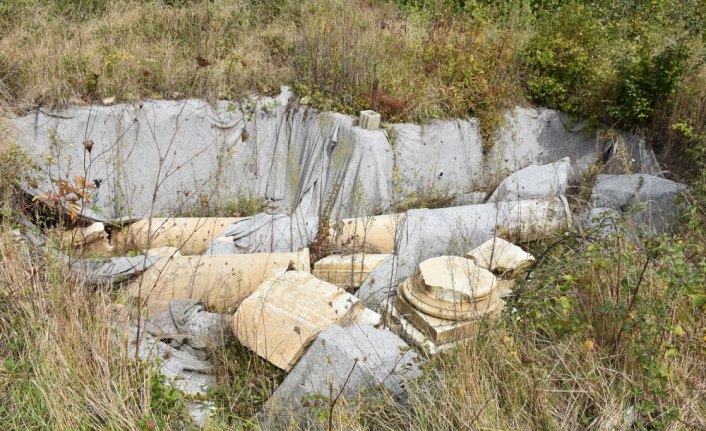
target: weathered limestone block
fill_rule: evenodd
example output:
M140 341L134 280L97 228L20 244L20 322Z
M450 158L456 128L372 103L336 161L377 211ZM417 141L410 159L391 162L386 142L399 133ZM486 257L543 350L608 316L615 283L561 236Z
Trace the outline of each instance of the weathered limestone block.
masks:
M233 331L239 341L259 355L283 370L288 371L294 366L306 347L315 339L319 332L334 324L347 325L355 322L364 305L355 298L336 286L316 278L309 273L300 271L285 271L270 278L261 284L252 295L243 301L233 317Z
M511 201L529 199L546 199L566 195L574 176L569 157L566 157L558 161L543 165L532 165L511 174L500 183L487 202Z
M145 272L141 277L131 282L126 291L129 296L140 298L147 303L158 301L177 299L200 299L208 309L217 312L231 312L263 282L277 272L291 267L298 270L310 271L308 249L294 253L285 253L209 256L190 256L167 258L162 258Z
M345 327L333 325L320 333L318 337L266 403L261 418L266 429L276 429L280 426L287 426L286 422L291 418L298 424L300 429L311 429L307 421L314 419L307 415L308 408L326 408L325 400L333 399L340 393L343 400L352 401L362 393L379 390L383 390L396 399L404 399L406 382L422 374L419 368L420 358L407 345L404 341L390 331L377 329L362 324Z
M359 127L370 130L375 130L379 129L380 124L381 120L381 115L375 111L369 110L365 110L359 112Z
M385 318L385 326L400 337L406 342L412 346L430 355L435 355L439 353L447 351L458 345L462 340L460 341L437 345L431 339L431 338L421 331L406 318L395 306L396 298L387 298L381 305Z
M390 254L371 254L358 253L350 255L334 255L328 256L318 261L314 264L313 273L316 277L331 283L345 290L349 291L357 289L367 277L371 271L387 258Z
M531 254L526 252L519 247L499 237L494 237L472 250L466 253L466 257L472 260L479 266L497 274L502 274L507 272L516 273L521 271L529 267L535 262L535 258Z
M640 174L634 175L599 175L594 185L590 201L594 208L611 208L627 213L629 221L645 232L652 233L672 232L678 224L674 222L679 215L680 207L676 203L680 192L686 189L685 185L655 176Z
M113 245L125 249L139 249L163 247L176 247L184 255L200 255L206 250L214 239L220 236L227 227L242 218L153 218L140 220L129 225L114 234Z

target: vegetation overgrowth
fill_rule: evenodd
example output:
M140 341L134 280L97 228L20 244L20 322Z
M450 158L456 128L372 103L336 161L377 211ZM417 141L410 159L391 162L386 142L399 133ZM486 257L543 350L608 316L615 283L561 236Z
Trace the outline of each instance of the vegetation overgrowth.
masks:
M322 427L369 430L544 429L706 430L706 32L706 6L699 0L600 2L568 0L531 1L415 0L235 0L189 1L19 0L0 4L0 99L12 110L114 97L121 101L166 97L238 98L251 93L276 91L280 84L290 84L307 104L347 112L372 107L384 113L387 119L420 121L438 117L478 115L492 125L504 108L531 101L614 127L641 129L660 152L662 164L690 183L680 233L630 241L622 230L610 237L582 229L526 246L539 258L531 277L519 283L498 320L486 322L478 338L425 364L423 377L409 385L409 402L402 405L384 396L366 398L354 408L320 409ZM28 228L20 212L24 199L21 187L33 170L31 162L13 142L11 130L0 120L0 429L161 430L189 428L184 397L169 386L154 364L137 363L126 353L114 304L120 291L85 286L50 247L41 251L17 235ZM207 429L257 429L255 415L283 375L238 345L230 345L210 352L220 386L211 395L217 410ZM256 211L260 203L246 199L233 205L239 210Z

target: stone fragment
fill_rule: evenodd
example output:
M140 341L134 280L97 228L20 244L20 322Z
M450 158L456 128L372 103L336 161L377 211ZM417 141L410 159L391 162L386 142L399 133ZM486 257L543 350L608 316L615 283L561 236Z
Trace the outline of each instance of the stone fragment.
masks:
M415 326L436 345L459 341L473 335L478 327L477 320L498 314L504 305L503 301L498 298L496 290L496 278L486 269L480 268L471 260L454 256L442 256L423 261L413 275L400 284L394 305L399 314Z
M496 305L491 294L494 292L496 280L492 273L476 265L471 260L455 256L442 256L423 261L414 275L401 284L398 290L398 296L403 295L406 301L422 312L431 316L449 320L469 320L478 318L480 314L493 309Z
M215 238L219 237L229 225L241 219L239 218L154 218L145 219L134 222L114 233L113 245L126 250L165 247L175 247L184 255L200 255L208 248Z
M610 141L606 146L604 152L609 154L607 160L602 169L602 173L615 175L641 173L650 175L661 176L661 169L654 153L647 143L643 136L635 135L622 132L615 135L610 135Z
M536 259L532 255L526 252L519 247L499 237L494 237L472 250L466 253L466 257L472 260L479 266L497 274L511 273L518 273L532 265Z
M336 286L316 278L309 273L298 271L287 271L275 275L261 284L252 295L243 301L233 317L233 331L239 341L259 355L283 370L288 371L292 368L308 345L315 339L319 332L334 324L347 325L355 322L364 305L355 298Z
M373 269L391 255L387 254L368 254L358 253L350 255L333 255L325 257L315 263L312 273L317 277L323 280L331 283L347 291L355 291L367 277Z
M351 402L362 393L371 396L373 391L383 390L399 401L405 399L405 383L421 374L419 367L420 358L408 346L404 341L390 331L377 329L366 325L354 325L347 327L333 325L320 333L314 342L266 403L261 418L266 429L276 428L292 417L297 421L300 429L311 429L313 416L308 414L313 409L327 408L326 400L331 400L340 395L342 399Z
M298 270L310 271L308 248L300 252L286 253L210 256L192 256L161 258L140 277L132 282L126 289L128 296L140 298L148 304L155 301L179 299L195 299L203 301L207 309L217 312L234 312L239 303L246 298L265 280L277 272L291 267Z
M399 336L406 342L429 355L435 355L449 350L461 343L461 341L438 345L433 342L430 338L421 331L399 312L395 306L396 298L387 298L381 305L384 315L385 323L386 327Z
M559 161L543 165L531 165L511 174L500 183L487 202L512 201L531 199L546 199L566 195L572 180L573 172L569 158L565 157Z
M104 98L102 100L102 104L105 106L110 106L114 104L116 99L115 98L114 96L110 97Z
M646 233L652 233L673 232L678 223L675 222L679 215L680 207L677 203L677 199L680 193L686 189L685 185L655 176L640 174L634 175L598 175L591 194L590 202L594 208L611 208L626 213L630 222Z
M195 300L177 300L169 301L167 309L148 318L146 329L154 336L174 347L178 348L185 344L194 349L204 350L208 346L223 346L232 334L229 325L231 316L226 314L211 313L204 310L203 305Z
M374 111L370 110L364 110L360 111L359 118L359 126L364 129L371 130L375 130L379 129L380 124L381 120L381 115Z

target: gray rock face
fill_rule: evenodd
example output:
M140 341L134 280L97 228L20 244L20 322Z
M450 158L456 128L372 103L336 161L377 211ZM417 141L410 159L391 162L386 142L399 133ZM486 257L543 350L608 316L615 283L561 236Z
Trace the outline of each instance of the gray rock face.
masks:
M670 232L679 224L675 222L681 208L676 204L679 193L686 189L685 185L651 175L638 174L636 175L599 175L594 185L590 201L594 208L609 208L627 213L629 221L639 227L646 233L653 233Z
M397 255L391 255L380 264L371 272L358 289L355 294L367 307L373 310L379 310L382 303L388 298L396 294L397 286L409 276L406 268L400 268Z
M387 330L380 330L364 324L357 324L349 327L332 326L321 333L267 402L262 415L264 423L276 428L291 414L301 421L300 425L304 426L307 419L305 404L312 406L320 404L325 400L332 400L339 396L349 401L366 391L383 389L398 399L404 399L406 381L421 374L418 365L419 359L403 340Z
M496 172L504 176L531 165L542 165L557 161L565 157L569 157L575 174L582 177L602 156L602 146L597 139L596 132L592 130L586 122L576 123L571 120L568 115L549 109L539 108L535 109L518 107L513 111L506 114L506 124L500 129L498 142L492 147L487 160L488 172ZM495 178L498 183L503 178Z
M280 213L306 218L318 216L323 205L331 201L331 218L371 215L387 211L392 203L421 190L449 197L467 196L526 166L548 164L569 156L578 175L584 172L598 159L598 140L581 125L571 124L566 116L555 111L518 108L507 115L508 121L485 157L478 119L437 121L425 125L393 124L386 130L367 130L354 126L352 117L289 104L291 93L285 88L278 96L253 98L237 102L219 101L213 105L201 100L155 101L107 106L83 106L47 111L41 110L10 120L19 132L18 143L43 166L44 180L34 194L51 190L53 178L80 175L99 182L91 207L99 211L84 210L91 220L107 220L163 214L198 207L206 201L212 208L245 196L265 199ZM474 195L471 201L461 197L460 203L479 203Z
M540 199L551 198L566 195L573 178L573 172L569 158L567 157L556 162L540 166L532 165L513 173L501 182L487 202L509 201L528 199Z
M654 153L647 145L644 137L621 132L616 139L609 143L606 151L608 155L606 162L603 168L603 173L616 175L625 174L642 173L657 176L661 176L661 169Z

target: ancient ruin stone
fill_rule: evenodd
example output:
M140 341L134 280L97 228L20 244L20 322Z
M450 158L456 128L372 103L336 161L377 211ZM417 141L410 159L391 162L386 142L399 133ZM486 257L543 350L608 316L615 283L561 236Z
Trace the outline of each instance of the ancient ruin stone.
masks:
M351 250L355 252L378 253L393 253L395 250L395 239L398 222L403 214L390 214L371 217L364 217L344 219L337 223L331 230L331 237L335 239L336 246L345 250Z
M387 258L390 254L368 254L358 253L350 255L334 255L328 256L318 261L314 264L313 273L316 277L334 284L343 289L349 291L353 291L358 288L371 272L376 267Z
M480 313L484 313L492 299L491 294L494 290L496 280L492 273L476 265L471 260L455 256L443 256L425 260L419 266L415 274L400 285L398 293L417 309L428 315L449 320L469 320L477 318Z
M398 312L432 340L435 344L443 344L460 340L472 336L477 328L477 321L482 318L498 314L504 303L499 299L495 290L496 284L495 276L487 270L479 267L471 260L454 256L444 256L429 259L421 263L416 272L399 286L395 306Z
M285 253L209 256L190 256L161 258L140 277L131 282L126 291L129 296L142 298L148 304L153 301L180 299L194 299L201 300L208 310L219 312L233 312L241 301L248 297L262 282L277 272L291 267L298 270L310 271L308 249L294 253Z
M244 300L233 317L233 331L239 341L259 355L280 368L288 371L292 368L308 345L315 339L319 332L334 324L345 325L354 323L364 305L356 298L334 285L318 279L309 273L300 271L286 271L273 276L260 285L251 296Z
M301 429L318 429L315 425L306 422L315 419L315 410L328 407L326 400L334 399L340 392L342 399L352 403L362 392L369 396L377 390L384 390L395 399L405 399L405 382L422 374L419 368L420 359L403 340L390 331L377 329L362 324L345 327L333 325L319 334L316 340L266 403L260 416L263 429L277 429L281 426L285 426L291 416L298 424Z
M184 255L200 255L208 248L215 238L219 237L228 226L242 218L215 218L156 218L139 220L114 233L113 245L126 249L139 249L165 247L175 247Z
M519 247L499 237L494 237L472 250L466 253L466 257L474 261L478 266L500 274L507 272L517 273L527 268L533 264L535 259L532 255L526 252Z

